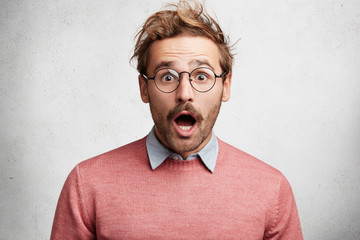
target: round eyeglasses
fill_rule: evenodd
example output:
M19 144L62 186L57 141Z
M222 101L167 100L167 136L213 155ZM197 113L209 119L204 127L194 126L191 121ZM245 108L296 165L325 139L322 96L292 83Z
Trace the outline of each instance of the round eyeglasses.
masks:
M217 78L221 78L225 75L225 71L220 75L216 75L210 68L204 67L194 69L191 73L184 71L179 73L175 70L170 68L163 68L156 71L154 77L150 78L145 75L142 75L145 79L150 80L154 80L156 87L162 92L166 93L170 93L174 91L178 88L180 84L181 74L186 73L189 75L189 80L192 87L197 91L203 93L210 91L214 86Z

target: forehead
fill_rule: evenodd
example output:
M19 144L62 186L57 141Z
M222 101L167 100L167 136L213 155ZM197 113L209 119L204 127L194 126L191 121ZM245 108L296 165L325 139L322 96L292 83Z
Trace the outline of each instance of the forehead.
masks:
M183 68L180 70L190 70L192 68L204 65L216 70L220 70L220 55L218 46L211 40L205 37L195 36L181 35L172 38L168 38L161 40L157 40L152 43L149 50L148 67L148 73L154 73L158 69L162 67Z

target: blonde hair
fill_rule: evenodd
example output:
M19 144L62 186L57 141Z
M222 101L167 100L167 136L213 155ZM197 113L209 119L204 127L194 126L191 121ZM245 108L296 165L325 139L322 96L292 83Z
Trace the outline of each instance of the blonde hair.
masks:
M168 4L166 8L176 8L173 10L169 9L157 12L152 15L147 19L142 28L135 37L137 40L135 46L134 53L130 60L137 59L137 69L140 74L146 75L146 72L148 64L148 56L151 43L157 40L174 37L183 34L188 34L194 36L202 36L211 39L219 48L221 58L220 59L220 64L223 71L227 74L232 71L233 54L230 51L229 41L228 37L224 34L219 25L206 11L203 5L195 0L192 0L194 6L192 7L190 2L186 0L181 0L176 4Z

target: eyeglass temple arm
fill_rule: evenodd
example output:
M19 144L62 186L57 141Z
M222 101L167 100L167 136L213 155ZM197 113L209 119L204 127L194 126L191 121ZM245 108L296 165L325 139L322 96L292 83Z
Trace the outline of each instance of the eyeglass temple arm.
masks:
M224 72L220 75L216 75L215 73L215 77L217 78L221 78L225 76L223 75L226 75L226 72Z
M151 78L146 76L147 75L141 74L146 80L154 80L156 78L154 77Z

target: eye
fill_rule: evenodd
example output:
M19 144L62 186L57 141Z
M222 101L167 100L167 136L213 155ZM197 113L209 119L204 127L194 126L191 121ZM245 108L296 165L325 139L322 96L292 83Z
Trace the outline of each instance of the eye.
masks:
M166 82L170 82L174 81L175 77L173 75L169 74L165 75L164 74L161 78L161 81Z
M178 74L175 70L169 69L161 69L156 75L156 79L158 82L167 83L173 83L177 81L178 81L179 77L178 78Z
M206 75L204 74L199 75L197 76L197 80L204 81L208 79Z
M208 80L209 79L209 75L203 72L197 72L194 77L194 80L199 82L203 82Z

